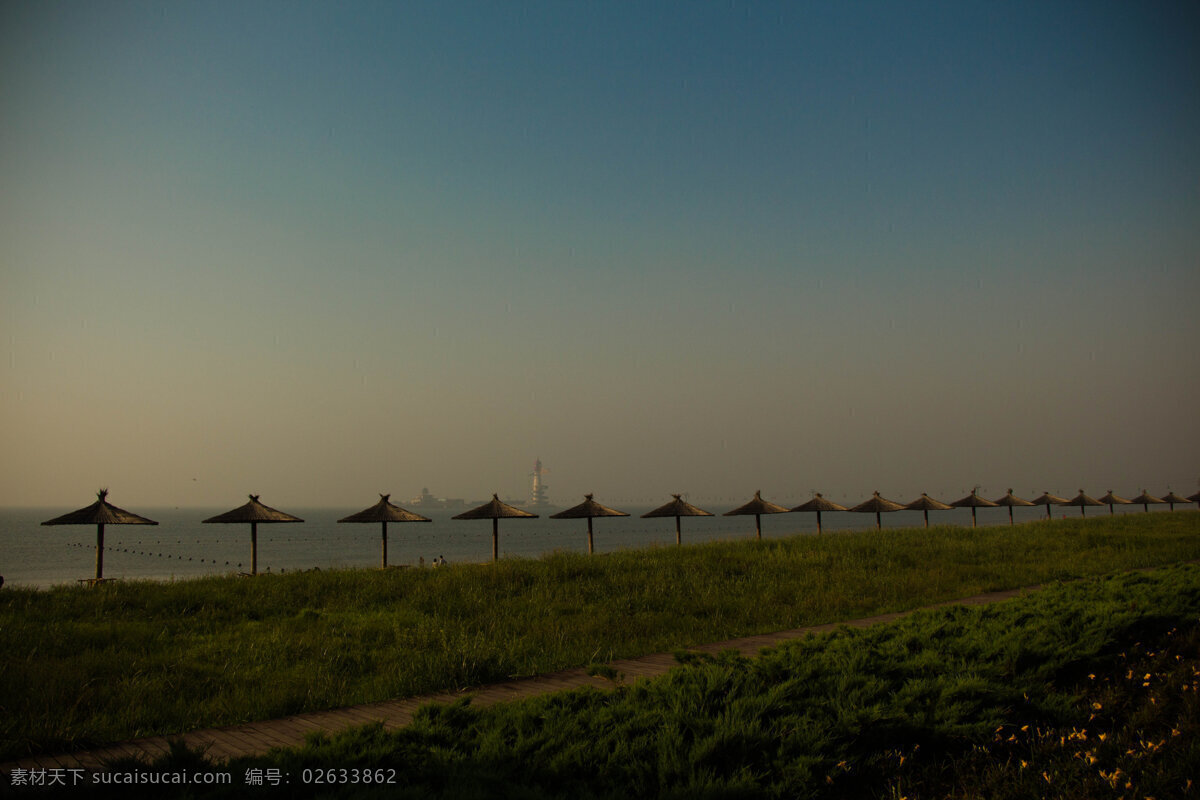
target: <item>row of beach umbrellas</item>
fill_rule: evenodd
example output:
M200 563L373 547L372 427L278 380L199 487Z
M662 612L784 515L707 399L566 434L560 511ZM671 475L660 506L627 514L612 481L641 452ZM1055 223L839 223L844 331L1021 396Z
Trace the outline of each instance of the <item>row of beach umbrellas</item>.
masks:
M881 528L881 513L905 510L922 510L926 528L929 523L928 512L970 507L972 514L972 527L976 526L976 509L982 507L1009 507L1010 526L1013 522L1012 508L1016 506L1046 506L1048 519L1051 505L1078 506L1083 517L1087 506L1109 506L1110 515L1117 504L1142 504L1147 512L1149 504L1169 504L1173 511L1175 504L1200 503L1200 492L1185 499L1172 492L1160 499L1145 492L1131 500L1118 497L1111 491L1097 500L1082 491L1071 500L1045 493L1031 501L1016 497L1011 489L996 502L980 497L977 488L967 496L947 505L924 493L909 504L902 504L883 498L877 490L870 499L850 508L837 504L816 493L811 500L790 509L763 499L758 490L750 502L726 512L724 516L754 515L757 538L761 540L761 515L794 512L815 512L818 533L821 529L821 513L844 511L876 514L877 528ZM106 525L159 524L154 521L112 505L107 500L107 489L101 489L96 502L84 508L42 523L46 525L97 525L96 582L103 581L104 530ZM257 495L250 495L247 504L202 521L206 523L249 523L251 527L251 575L257 574L257 524L304 522L299 518L262 504ZM378 502L367 509L341 519L338 523L380 523L382 532L382 567L387 567L387 525L396 522L430 522L430 519L392 504L389 495L381 494ZM492 519L493 561L498 559L498 521L502 518L535 518L539 515L502 503L494 493L492 500L478 507L454 516L455 520ZM588 552L594 552L592 519L597 518L630 515L595 502L592 494L587 494L583 503L549 516L554 519L587 519ZM695 507L676 494L669 502L640 516L644 518L675 517L676 544L681 544L681 518L687 516L714 516L711 512Z

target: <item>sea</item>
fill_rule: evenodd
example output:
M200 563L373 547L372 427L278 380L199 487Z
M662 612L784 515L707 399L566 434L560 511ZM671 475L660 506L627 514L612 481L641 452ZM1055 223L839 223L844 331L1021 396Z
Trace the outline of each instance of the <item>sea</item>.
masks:
M249 524L202 524L202 520L229 510L225 508L137 508L130 511L157 521L159 525L110 525L105 528L104 578L170 581L250 571L251 548ZM96 526L42 526L42 522L72 511L74 507L0 509L0 572L5 586L46 588L74 584L95 576ZM317 569L378 568L381 564L381 524L336 523L340 519L362 508L283 508L304 523L258 524L258 572L281 573ZM422 511L432 522L388 523L388 566L431 566L436 558L450 563L488 563L492 557L491 520L452 520L455 511ZM587 553L587 520L554 520L544 513L540 517L499 520L499 557L534 558L557 551ZM621 507L632 516L593 519L596 553L675 546L675 518L640 518L649 508ZM755 538L754 516L721 517L726 508L712 507L715 516L681 518L682 544ZM816 533L815 513L790 513L761 516L762 534L765 540ZM875 514L838 512L821 514L825 533L875 527ZM918 510L882 514L882 528L920 527L924 518ZM930 513L931 524L972 525L969 508ZM1008 525L1007 508L978 509L979 526ZM1045 507L1013 509L1016 523L1046 518ZM1078 508L1053 507L1054 518L1079 515ZM1116 506L1116 513L1142 513L1142 506ZM1109 514L1108 507L1087 508L1087 516Z

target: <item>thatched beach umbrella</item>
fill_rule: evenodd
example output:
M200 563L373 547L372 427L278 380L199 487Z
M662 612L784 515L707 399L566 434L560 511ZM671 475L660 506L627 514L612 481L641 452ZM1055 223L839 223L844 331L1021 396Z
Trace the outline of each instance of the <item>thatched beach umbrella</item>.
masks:
M493 561L498 561L498 518L538 518L537 514L524 511L499 501L498 495L494 493L492 500L476 508L467 511L453 517L452 519L461 520L492 519L493 544Z
M922 510L924 513L924 519L925 527L929 528L928 510L951 510L952 506L936 500L927 495L927 493L923 493L920 497L903 507L907 510Z
M1131 504L1132 501L1116 496L1110 488L1107 493L1099 499L1100 502L1109 506L1110 510L1110 515L1114 515L1114 504Z
M108 489L100 489L98 493L98 501L86 507L41 523L43 525L77 525L84 524L97 526L96 564L96 575L94 581L99 582L103 580L103 563L104 531L105 525L116 524L132 524L155 525L159 523L114 506L107 502Z
M1170 506L1170 510L1173 511L1175 503L1184 504L1190 502L1188 498L1181 497L1171 490L1168 494L1163 497L1163 500L1167 502Z
M1148 504L1165 504L1167 500L1150 495L1144 489L1141 494L1130 502L1138 504L1143 504L1144 508L1144 512L1148 513Z
M1186 498L1191 502L1195 502L1198 504L1198 508L1200 508L1200 492Z
M762 499L760 490L756 490L754 497L751 501L739 507L724 513L723 516L751 515L755 516L757 540L761 540L761 515L766 514L787 513L789 509Z
M251 575L257 575L257 524L303 522L302 519L266 506L259 502L258 495L249 495L249 502L235 509L202 521L204 523L249 523L251 527L252 556L251 561Z
M978 487L972 490L971 494L950 504L953 507L970 507L972 516L972 528L976 527L976 509L979 507L998 507L998 503L993 502L977 495Z
M1014 496L1012 488L1009 488L1005 496L995 501L997 506L1004 506L1008 507L1010 522L1010 526L1014 524L1013 519L1013 507L1018 506L1034 506L1036 503Z
M1081 507L1081 516L1086 516L1085 511L1085 506L1101 506L1105 504L1085 494L1084 490L1080 489L1078 495L1062 505Z
M1050 505L1061 505L1068 502L1066 499L1053 495L1048 492L1044 492L1041 496L1032 501L1034 506L1045 506L1047 511L1047 520L1052 517Z
M662 506L642 515L642 518L675 517L675 526L677 545L681 544L680 517L685 516L714 516L711 512L700 509L682 500L680 494L672 494L673 500Z
M374 505L362 511L338 520L339 523L370 523L379 522L382 526L382 567L387 568L387 526L389 522L430 522L430 519L396 506L389 502L390 494L380 494L380 501Z
M630 516L627 512L615 510L595 502L592 494L586 494L584 502L576 506L551 515L551 519L568 519L587 518L588 550L589 554L593 554L593 532L592 519L596 517L619 516Z
M848 510L852 512L875 513L877 521L877 529L881 529L881 513L904 510L904 506L893 501L882 498L878 491L875 491L872 498Z
M792 512L816 512L817 530L819 534L822 530L821 525L821 513L835 511L847 511L847 508L826 499L818 491L811 500L801 505L791 509Z

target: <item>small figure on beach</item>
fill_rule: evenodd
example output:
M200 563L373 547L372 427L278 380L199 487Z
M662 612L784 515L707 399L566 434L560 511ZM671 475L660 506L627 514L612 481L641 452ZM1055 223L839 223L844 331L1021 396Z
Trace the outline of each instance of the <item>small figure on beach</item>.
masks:
M422 556L420 557L419 558L419 567L423 569L425 566L425 561L423 556Z

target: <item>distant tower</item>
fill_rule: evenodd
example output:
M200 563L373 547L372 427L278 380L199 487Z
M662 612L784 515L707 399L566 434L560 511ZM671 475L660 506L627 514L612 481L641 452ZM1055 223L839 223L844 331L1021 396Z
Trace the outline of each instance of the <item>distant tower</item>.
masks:
M543 468L539 457L535 461L534 469L531 475L532 479L532 483L530 505L541 507L549 505L547 497L547 485L542 481L542 476L550 471Z

